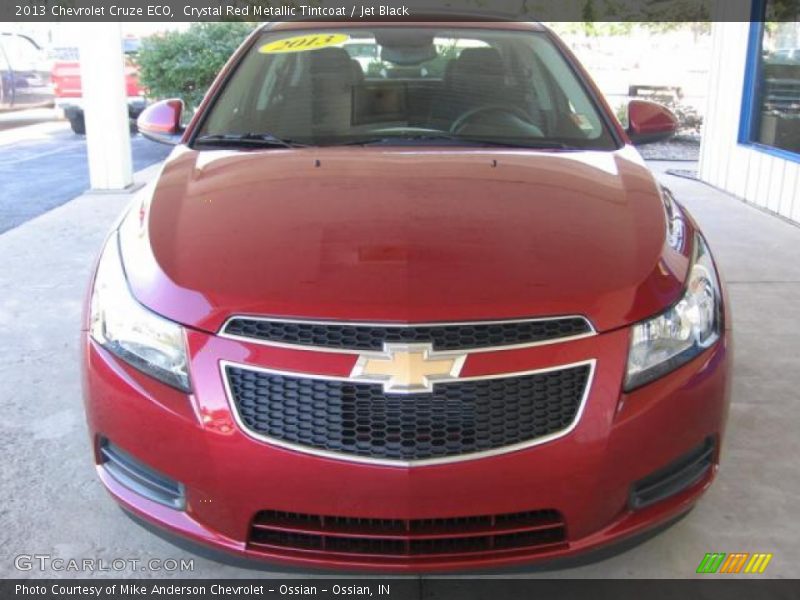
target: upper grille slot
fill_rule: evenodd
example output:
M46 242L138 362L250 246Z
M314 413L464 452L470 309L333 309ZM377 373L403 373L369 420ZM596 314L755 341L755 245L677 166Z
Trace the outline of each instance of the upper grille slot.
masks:
M309 452L331 453L385 463L408 463L420 461L444 461L464 456L535 444L540 439L550 439L569 430L576 420L591 377L592 366L586 363L550 370L490 379L464 380L436 384L432 392L421 394L394 394L385 392L380 384L313 378L225 364L225 376L236 413L245 429L270 441Z
M403 325L317 322L247 317L235 317L229 320L223 330L223 334L257 340L261 342L357 351L381 351L385 343L432 343L434 350L444 351L465 350L534 344L593 334L594 330L584 317L571 316L558 318L512 321L493 321L469 323Z

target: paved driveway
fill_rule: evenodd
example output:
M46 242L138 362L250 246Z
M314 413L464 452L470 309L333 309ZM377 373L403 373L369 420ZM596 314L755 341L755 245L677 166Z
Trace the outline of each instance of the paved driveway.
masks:
M89 187L85 137L73 134L66 121L47 119L32 125L21 117L22 113L9 113L0 120L0 233L15 227L78 196ZM171 149L167 146L152 142L136 134L131 140L134 170L138 170L164 159ZM24 126L3 129L3 123L14 123Z
M81 573L48 570L19 572L13 566L17 554L44 554L67 559L194 559L194 572L180 573L125 571L133 576L252 577L254 572L199 558L160 539L125 518L100 485L94 473L81 403L77 345L81 304L91 264L110 225L129 198L122 196L85 195L0 236L0 446L0 490L0 577L78 577ZM736 346L732 405L719 480L686 518L655 538L612 558L568 570L546 571L519 569L518 576L557 577L692 577L705 552L774 552L766 577L796 577L800 543L800 479L797 475L800 372L800 321L795 317L800 289L800 228L759 211L694 180L662 176L701 223L727 279L731 296Z

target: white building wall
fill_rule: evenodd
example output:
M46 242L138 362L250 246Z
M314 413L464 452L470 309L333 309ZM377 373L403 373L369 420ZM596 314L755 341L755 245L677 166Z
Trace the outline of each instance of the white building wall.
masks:
M713 46L707 110L705 116L699 171L701 179L767 210L800 223L800 163L777 157L738 142L747 57L750 23L714 21L712 28Z

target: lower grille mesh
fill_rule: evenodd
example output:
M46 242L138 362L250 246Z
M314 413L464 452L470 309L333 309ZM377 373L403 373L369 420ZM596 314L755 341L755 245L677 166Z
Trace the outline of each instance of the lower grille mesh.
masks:
M330 554L357 555L387 558L423 558L427 556L468 557L477 553L500 553L523 549L527 550L549 548L566 543L565 524L561 515L556 510L540 510L500 515L410 520L320 516L269 510L257 514L251 526L249 547L257 551L270 552L292 551Z
M576 418L591 370L588 364L553 371L496 379L439 383L432 393L402 395L385 393L379 384L324 380L276 374L227 365L225 369L235 407L246 429L274 440L324 451L371 458L408 461L457 456L496 449L530 441L562 431L570 426Z

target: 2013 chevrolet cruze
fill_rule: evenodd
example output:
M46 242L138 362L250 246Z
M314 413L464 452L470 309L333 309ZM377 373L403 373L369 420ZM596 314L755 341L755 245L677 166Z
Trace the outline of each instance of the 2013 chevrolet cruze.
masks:
M724 291L707 243L689 213L658 183L631 144L670 134L676 126L671 112L650 103L632 102L625 131L571 53L545 28L535 24L490 22L322 23L295 22L264 25L245 42L220 75L186 128L181 128L181 101L169 100L151 106L139 119L145 135L178 144L153 184L138 196L106 240L87 301L83 351L86 406L99 477L123 508L165 530L241 556L306 566L411 571L497 566L568 556L644 533L685 513L710 484L717 468L728 400L730 331Z

